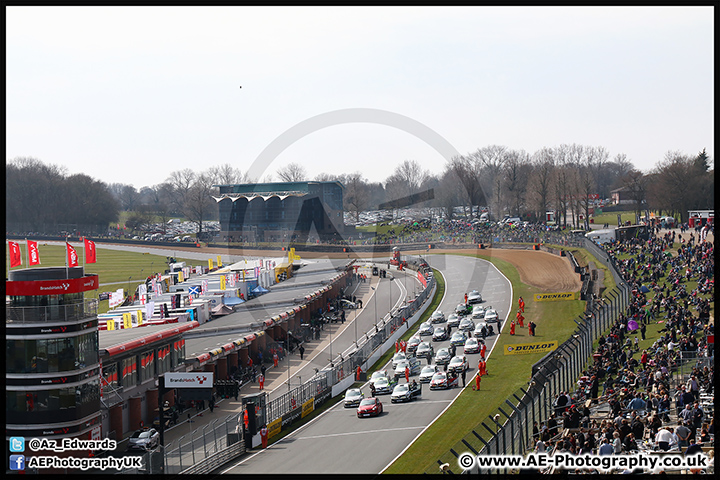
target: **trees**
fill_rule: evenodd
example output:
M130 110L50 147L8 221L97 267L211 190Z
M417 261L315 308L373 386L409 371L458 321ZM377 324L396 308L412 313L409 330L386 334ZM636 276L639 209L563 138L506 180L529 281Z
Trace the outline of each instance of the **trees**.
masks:
M487 199L480 181L482 164L471 154L466 156L458 156L451 158L446 166L445 180L455 179L463 188L465 195L457 199L461 201L455 206L466 205L465 201L469 202L470 208L470 214L472 214L473 207L487 204ZM444 199L449 200L453 195L446 195ZM449 205L445 205L446 210ZM452 207L449 211L452 212Z
M54 234L73 228L81 230L85 233L106 233L108 224L117 220L119 211L119 204L112 195L108 186L83 174L68 176L66 168L47 164L37 159L29 157L18 157L9 161L6 166L6 227L8 231L27 232L33 231Z
M679 214L682 222L686 222L688 218L688 210L714 208L714 170L710 170L710 162L704 150L694 157L675 151L667 152L664 159L658 163L653 171L652 181L648 188L649 201L653 207L674 214Z
M293 162L278 170L277 174L282 182L298 182L307 180L307 173L305 168L301 165Z
M360 213L368 208L370 204L370 192L367 182L359 171L354 173L347 175L343 184L345 188L343 198L344 208L354 214L356 222L359 221L359 217Z
M530 203L535 208L536 216L540 221L545 221L550 204L552 178L552 174L554 170L554 162L552 150L548 148L544 148L533 155L532 165L532 169L528 183L528 199Z
M506 152L504 165L502 169L503 175L502 177L503 181L502 185L509 209L511 215L521 217L525 211L525 200L527 189L527 185L531 168L529 158L526 152L510 150Z

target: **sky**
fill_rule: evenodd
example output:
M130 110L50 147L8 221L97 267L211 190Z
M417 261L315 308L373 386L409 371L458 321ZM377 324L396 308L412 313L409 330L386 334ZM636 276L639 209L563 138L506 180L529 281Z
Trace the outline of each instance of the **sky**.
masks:
M545 147L574 144L605 148L612 158L622 154L641 171L649 171L671 151L693 156L704 149L714 161L714 7L6 7L6 160L28 156L107 183L124 183L140 188L164 182L172 172L189 168L198 172L227 163L259 180L279 180L275 172L291 163L302 164L311 180L320 174L361 173L368 181L383 182L404 160L414 160L431 174L441 174L452 155L465 155L494 144L531 154Z

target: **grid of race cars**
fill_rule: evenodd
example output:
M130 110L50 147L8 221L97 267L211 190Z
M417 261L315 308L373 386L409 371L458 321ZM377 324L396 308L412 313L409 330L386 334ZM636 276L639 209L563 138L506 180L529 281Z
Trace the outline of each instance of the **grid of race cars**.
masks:
M415 333L407 342L406 351L399 350L393 357L388 368L373 372L367 382L371 393L368 398L359 387L348 388L343 399L345 408L357 407L357 418L383 415L382 397L389 394L391 403L408 402L421 398L424 384L430 390L455 388L460 386L459 379L463 371L470 369L470 362L478 362L482 346L487 338L498 334L499 313L493 307L480 305L483 301L480 293L475 290L468 294L468 301L458 304L454 312L447 316L442 311L436 310L427 321L420 325ZM408 374L406 381L405 366ZM443 344L449 340L449 345Z

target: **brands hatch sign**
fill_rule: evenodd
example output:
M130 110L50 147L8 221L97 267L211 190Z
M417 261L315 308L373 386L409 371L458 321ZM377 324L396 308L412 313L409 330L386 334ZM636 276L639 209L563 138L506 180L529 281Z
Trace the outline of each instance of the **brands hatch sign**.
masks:
M189 372L187 373L165 373L165 388L213 388L213 372Z

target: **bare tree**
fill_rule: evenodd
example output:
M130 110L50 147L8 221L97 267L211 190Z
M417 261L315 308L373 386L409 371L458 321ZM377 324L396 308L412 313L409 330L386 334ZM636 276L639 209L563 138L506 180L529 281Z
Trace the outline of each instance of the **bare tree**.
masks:
M299 182L307 180L307 173L305 168L301 165L293 162L278 170L277 174L282 182Z
M525 207L525 199L527 188L528 179L531 170L529 160L529 156L523 151L515 151L511 150L506 152L506 158L503 169L504 188L507 193L508 202L511 214L522 217Z
M647 178L640 172L636 170L629 173L625 178L623 182L626 190L629 196L633 201L633 206L636 214L641 216L644 207L647 190Z
M186 192L183 211L187 219L196 224L198 238L203 238L203 227L205 222L209 217L213 208L217 211L216 202L211 198L216 189L213 185L210 175L206 173L202 173L196 176L194 181Z
M189 191L196 179L196 173L190 169L185 169L172 172L165 183L168 185L168 192L173 206L176 211L180 212L184 211L186 198Z
M552 149L544 148L534 154L533 159L533 170L528 183L528 194L530 199L535 206L537 218L544 223L546 220L546 214L551 204L550 200L551 192L552 179L554 168L554 161Z
M471 154L471 157L476 163L475 169L480 172L479 177L481 187L486 197L491 212L498 216L503 213L504 202L502 200L502 178L501 174L502 168L506 160L506 155L507 147L498 145L491 145L482 148Z
M445 177L445 181L453 179L463 187L464 196L459 197L460 205L466 205L465 202L469 202L471 216L473 211L473 206L480 206L488 203L482 187L480 181L482 166L480 162L475 161L471 154L467 156L457 156L450 159L446 166ZM445 195L446 200L454 196L449 195Z
M218 166L210 167L207 172L213 183L221 185L228 185L252 183L247 173L226 163Z
M343 198L346 209L354 214L356 221L359 221L360 213L369 207L370 194L367 182L359 171L346 176L344 183L345 189Z

